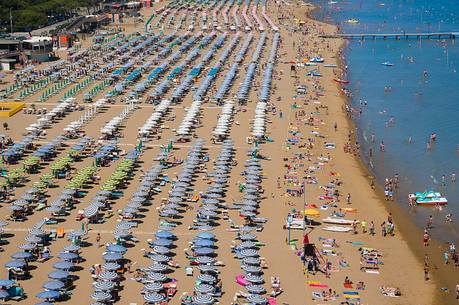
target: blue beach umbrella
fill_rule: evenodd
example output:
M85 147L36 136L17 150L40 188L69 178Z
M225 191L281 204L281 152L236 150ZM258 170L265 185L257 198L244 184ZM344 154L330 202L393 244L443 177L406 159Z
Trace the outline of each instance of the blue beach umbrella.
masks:
M53 290L47 290L49 291L44 291L36 295L37 298L44 299L56 299L60 297L60 292Z
M42 285L44 286L41 286L45 289L50 290L56 290L56 291L61 289L65 287L65 284L63 282L59 281L55 280L57 281L49 281Z

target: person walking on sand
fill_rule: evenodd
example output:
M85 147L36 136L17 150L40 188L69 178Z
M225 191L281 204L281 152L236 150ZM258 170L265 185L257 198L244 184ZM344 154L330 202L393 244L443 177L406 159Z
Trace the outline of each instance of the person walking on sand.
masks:
M350 204L351 202L351 195L352 194L348 193L346 198L347 202L347 204Z
M425 231L423 237L423 242L425 247L427 247L429 244L430 237L428 233L426 232L428 231Z
M101 239L101 237L100 233L97 233L96 240L97 247L100 248L101 247L100 243Z
M429 268L428 264L425 264L424 267L424 280L427 281L429 280Z
M381 225L381 233L384 238L386 235L386 225L385 220Z
M375 235L375 228L374 223L372 220L369 225L369 231L370 235L374 235L373 236Z
M363 220L361 221L362 233L365 234L366 232L366 224L367 224L365 220Z

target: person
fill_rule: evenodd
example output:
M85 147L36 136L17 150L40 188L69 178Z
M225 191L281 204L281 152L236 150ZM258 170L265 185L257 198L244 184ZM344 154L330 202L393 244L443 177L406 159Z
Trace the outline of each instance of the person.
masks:
M348 204L352 203L351 202L351 195L352 194L348 193L346 199Z
M371 221L369 227L369 231L370 235L375 235L375 228L374 223L375 222Z
M443 253L445 265L449 263L449 255L448 251L446 251Z
M428 264L425 264L424 267L424 280L427 281L429 280L429 268Z
M334 127L335 133L337 131L338 127L337 123L335 121Z
M428 231L425 231L423 237L423 242L425 247L427 247L429 244L430 237L428 233L426 232Z
M452 222L452 214L450 213L445 216L445 221L448 222Z
M381 232L383 237L386 237L386 225L385 220L381 225Z
M426 227L429 229L433 228L432 227L433 221L433 217L431 214L428 219Z
M101 239L101 237L100 233L97 233L96 239L97 247L100 248L101 247L100 243Z
M459 282L456 286L456 299L459 299Z
M451 175L451 182L454 182L452 183L456 182L456 174L453 172Z
M365 235L366 231L366 224L367 224L365 220L363 220L361 221L362 233L364 233Z

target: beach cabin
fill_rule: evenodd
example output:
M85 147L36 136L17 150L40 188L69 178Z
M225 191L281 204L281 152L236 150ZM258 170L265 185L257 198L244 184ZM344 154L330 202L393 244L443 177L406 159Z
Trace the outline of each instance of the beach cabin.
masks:
M25 55L31 60L41 62L46 62L52 60L53 46L53 41L51 37L45 36L32 36L32 37L23 41L23 47Z

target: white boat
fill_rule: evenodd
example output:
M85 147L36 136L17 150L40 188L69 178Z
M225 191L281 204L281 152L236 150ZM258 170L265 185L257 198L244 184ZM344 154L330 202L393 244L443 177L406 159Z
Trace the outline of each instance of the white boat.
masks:
M380 64L384 66L389 66L390 67L395 65L387 61L384 62Z
M324 219L322 219L322 222L331 224L348 225L352 225L354 221L352 220L345 219L341 218L336 218L328 217ZM358 224L358 221L357 222Z
M447 198L443 197L440 192L429 191L427 192L417 192L413 194L409 194L409 201L417 204L424 205L446 205L448 202Z
M333 226L329 226L327 227L321 228L326 231L337 232L348 232L352 230L352 229L348 227Z

